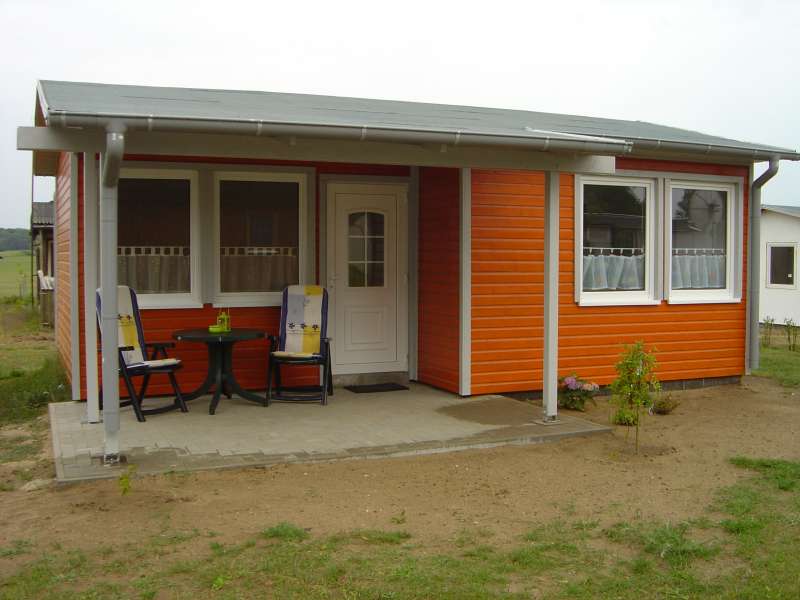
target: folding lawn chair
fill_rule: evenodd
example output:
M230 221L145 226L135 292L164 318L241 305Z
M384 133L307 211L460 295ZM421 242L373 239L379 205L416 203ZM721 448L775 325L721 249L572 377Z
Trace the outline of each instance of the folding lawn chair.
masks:
M266 404L269 405L272 400L294 402L318 401L323 405L327 404L327 396L333 394L330 352L330 340L326 337L327 325L328 295L326 290L320 286L292 285L283 290L279 337L269 336L271 347L268 369ZM281 383L281 365L320 365L322 382L321 386L282 388ZM273 375L276 383L276 391L274 397L272 391Z
M174 342L163 342L145 343L137 299L135 291L127 286L120 285L117 290L119 370L120 377L124 380L130 399L120 402L120 406L132 406L139 422L145 422L145 415L156 414L178 409L182 412L188 412L174 373L183 366L179 359L167 357L167 349L175 346ZM175 393L175 399L172 404L150 409L143 409L142 406L150 379L152 375L167 375ZM101 316L101 298L99 288L96 293L96 310L99 323ZM142 385L137 393L132 381L133 377L143 377ZM147 349L152 350L149 359L146 354Z

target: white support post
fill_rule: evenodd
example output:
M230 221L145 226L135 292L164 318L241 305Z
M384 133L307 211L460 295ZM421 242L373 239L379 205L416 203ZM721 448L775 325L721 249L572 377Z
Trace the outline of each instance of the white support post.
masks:
M119 170L124 148L124 137L122 133L108 132L106 138L106 151L102 157L100 216L101 226L100 234L101 308L102 361L103 416L105 437L104 459L107 465L119 462L119 430L120 426L119 409L118 339L117 260L118 195Z
M471 280L472 224L471 213L472 203L471 180L471 168L461 168L460 173L460 302L460 336L459 353L460 367L459 396L471 396L471 326L471 299L472 287Z
M98 267L97 256L99 248L99 209L98 202L99 186L98 167L94 152L83 154L84 166L84 257L83 261L84 275L84 287L83 291L84 307L85 365L87 402L87 422L92 423L100 423L100 418L97 358L97 325L95 291L98 286Z
M546 172L545 201L544 278L544 344L543 367L543 422L552 423L557 422L558 348L558 313L559 291L559 225L560 191L559 187L560 173L556 171Z

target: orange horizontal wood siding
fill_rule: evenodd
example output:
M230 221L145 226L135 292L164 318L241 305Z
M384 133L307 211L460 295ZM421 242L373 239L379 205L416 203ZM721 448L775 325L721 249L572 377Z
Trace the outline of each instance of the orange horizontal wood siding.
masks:
M459 170L450 168L421 168L419 174L419 207L418 324L418 381L457 393L459 385L459 355L460 329L459 325L460 181Z
M70 241L71 235L70 226L71 204L71 166L69 153L60 153L58 161L55 189L54 227L55 231L55 271L57 279L55 295L55 345L67 377L71 380L71 367L72 363L71 346L71 310L72 306L70 294L72 278L70 259Z
M560 180L560 205L559 350L559 376L574 373L602 384L609 384L615 376L614 366L625 344L641 340L657 354L659 377L664 380L673 380L742 375L745 369L746 283L745 277L742 302L737 303L676 305L665 302L652 306L581 307L576 304L574 294L575 177L570 174L562 174ZM617 170L632 170L736 176L744 178L744 262L736 267L745 273L748 228L747 217L749 171L748 167L620 158L616 162Z
M471 300L472 308L471 393L476 394L540 389L542 385L543 335L543 256L545 176L543 172L486 170L472 169L472 285Z

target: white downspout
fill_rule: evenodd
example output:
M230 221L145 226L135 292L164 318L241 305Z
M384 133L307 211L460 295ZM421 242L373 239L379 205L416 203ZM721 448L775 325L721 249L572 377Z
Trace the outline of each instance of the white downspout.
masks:
M769 167L751 184L750 203L750 222L748 252L748 299L749 357L749 363L746 370L748 374L752 371L759 369L760 359L760 334L759 330L760 316L759 298L761 285L760 260L761 241L760 230L761 202L761 188L778 173L780 157L772 157L769 162Z
M102 156L100 217L101 223L100 238L101 294L102 376L103 400L103 416L105 436L104 462L109 465L119 462L120 455L119 436L120 422L119 413L118 336L117 274L118 181L125 143L123 127L109 127L106 137L106 150Z
M560 173L556 171L546 172L544 243L544 343L543 366L543 423L557 423L558 363L559 270L560 185Z

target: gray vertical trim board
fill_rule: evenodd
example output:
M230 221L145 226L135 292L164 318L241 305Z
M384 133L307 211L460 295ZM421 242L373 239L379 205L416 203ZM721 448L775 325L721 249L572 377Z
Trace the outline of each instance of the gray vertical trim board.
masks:
M543 366L543 391L544 421L552 421L557 419L558 354L559 268L559 242L560 172L549 170L546 174L545 200L544 281L544 343Z
M84 286L83 291L84 309L85 362L87 406L87 421L91 423L100 422L97 358L97 323L95 303L95 291L98 286L97 258L99 247L98 225L99 221L99 206L98 202L99 188L98 168L94 153L84 153L84 258L83 262L84 274Z
M472 239L471 232L472 223L471 214L472 203L471 180L471 168L461 168L460 173L460 265L459 272L460 290L459 299L460 313L459 317L460 329L459 360L460 365L459 374L459 393L462 397L471 395L471 274L472 269L471 262Z
M79 257L79 226L78 222L79 208L79 197L78 182L79 178L78 157L77 153L70 153L70 229L69 252L70 276L70 335L71 369L71 395L73 400L80 400L80 379L81 373L80 350L80 322Z
M200 281L201 288L200 293L201 303L212 303L215 295L215 279L213 275L215 268L215 250L213 242L215 238L214 225L214 204L215 198L213 176L213 172L208 170L198 170L198 187L197 196L199 207L199 222L198 226L201 233L200 254L200 262L202 274Z
M411 167L408 191L408 295L408 345L409 357L408 361L409 379L416 380L418 373L418 291L419 213L419 167Z

